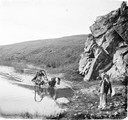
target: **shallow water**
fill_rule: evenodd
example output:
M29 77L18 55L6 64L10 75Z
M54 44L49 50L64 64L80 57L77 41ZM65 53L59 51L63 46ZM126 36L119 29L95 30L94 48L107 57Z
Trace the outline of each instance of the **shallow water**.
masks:
M11 114L9 113L14 113L25 112L25 110L26 110L31 107L30 106L31 104L34 108L35 104L35 103L32 96L33 96L33 95L32 91L28 90L29 89L24 89L20 87L13 85L7 82L5 79L1 78L0 79L0 108L1 112L7 113Z
M53 99L46 96L45 96L41 102L35 102L34 97L34 90L28 89L26 89L22 87L12 84L12 83L16 83L20 85L20 84L25 85L33 85L32 81L31 83L31 78L34 76L20 74L16 73L14 73L14 69L10 67L6 67L2 66L1 68L0 66L0 72L7 73L13 76L15 76L19 77L22 81L23 82L17 82L12 80L10 81L6 78L4 78L1 74L0 77L0 113L9 114L19 114L27 112L33 114L44 115L48 116L49 115L54 115L60 113L62 113L66 110L61 108L60 108ZM73 96L73 91L69 88L66 88L67 85L69 87L68 84L64 84L64 82L62 82L60 86L57 89L57 94L58 98L63 97L64 97L68 98ZM41 97L37 95L37 99L40 99Z

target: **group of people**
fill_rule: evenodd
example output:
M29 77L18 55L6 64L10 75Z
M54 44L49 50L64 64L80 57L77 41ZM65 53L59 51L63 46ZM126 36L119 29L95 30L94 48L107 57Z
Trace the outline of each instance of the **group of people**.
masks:
M100 101L99 104L98 108L101 110L105 109L107 105L107 97L109 90L110 92L110 97L112 94L112 86L110 80L110 76L104 73L101 75L101 79L98 92L99 92ZM51 80L48 80L46 76L46 74L44 70L40 70L32 80L36 84L40 86L46 84L48 84L49 87L48 88L49 92L51 95L52 98L53 96L52 94L56 95L55 94L54 88L57 83L59 86L60 82L60 78L58 77L51 78Z
M50 79L52 80L48 80L46 73L44 70L39 70L41 71L37 72L35 76L32 80L34 82L36 82L34 83L40 86L48 83L50 87L54 87L56 83L59 84L60 84L60 78L58 77L54 77Z
M62 80L58 77L54 77L49 80L47 77L46 72L43 70L39 70L41 71L37 72L35 76L32 80L35 84L37 87L38 85L39 92L38 90L39 94L41 90L42 94L43 94L43 92L48 95L52 98L56 99L56 92L54 87L57 85L55 84L59 85L60 84L60 80ZM49 86L45 89L40 86Z

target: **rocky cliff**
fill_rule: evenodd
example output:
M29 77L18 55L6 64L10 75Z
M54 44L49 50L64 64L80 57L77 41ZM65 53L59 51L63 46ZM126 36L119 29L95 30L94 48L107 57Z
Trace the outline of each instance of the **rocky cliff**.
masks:
M88 37L85 43L85 46L84 51L81 55L81 58L79 62L79 70L80 74L84 75L84 79L85 81L88 80L96 79L101 73L105 72L112 75L110 76L113 78L114 78L128 75L128 7L126 3L127 2L122 2L121 7L118 9L109 13L109 14L102 16L97 17L96 21L95 22L92 26L90 26L91 33Z

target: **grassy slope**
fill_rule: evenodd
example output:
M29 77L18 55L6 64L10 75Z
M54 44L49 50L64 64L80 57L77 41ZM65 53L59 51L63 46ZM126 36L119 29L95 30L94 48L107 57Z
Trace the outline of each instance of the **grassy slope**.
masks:
M85 40L86 42L87 35L73 35L75 36L70 36L54 39L38 40L20 43L10 45L2 46L0 48L0 53L1 51L0 58L1 64L9 64L19 62L31 63L37 65L48 68L61 68L65 69L67 67L75 69L79 68L78 67L78 62L80 58L80 55L83 51Z

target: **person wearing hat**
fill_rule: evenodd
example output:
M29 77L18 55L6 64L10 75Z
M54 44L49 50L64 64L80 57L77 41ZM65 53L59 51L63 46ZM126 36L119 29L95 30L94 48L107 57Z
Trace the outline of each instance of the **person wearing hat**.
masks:
M100 90L99 88L100 95L99 93L100 97L100 102L98 108L101 109L105 109L107 102L107 96L109 89L110 91L110 97L112 93L112 85L111 84L109 75L105 74L104 74L102 79L100 83Z

